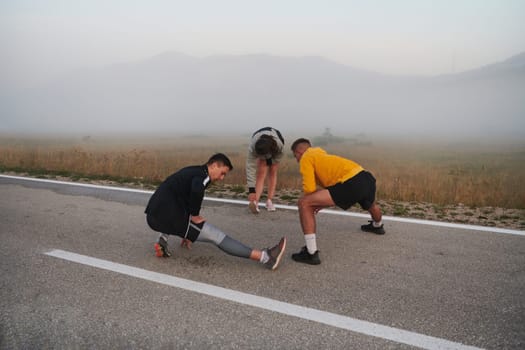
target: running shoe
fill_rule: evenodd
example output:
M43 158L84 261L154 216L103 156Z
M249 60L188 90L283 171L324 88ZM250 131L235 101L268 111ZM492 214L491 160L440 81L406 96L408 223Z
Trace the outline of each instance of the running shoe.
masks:
M319 256L319 250L317 250L314 254L310 254L308 251L306 246L304 246L299 253L292 254L292 259L297 262L304 263L312 265L317 265L321 263Z
M158 242L154 245L155 252L157 257L169 257L172 255L171 254L168 249L168 244L166 240L162 238L159 238Z
M369 224L366 225L362 225L361 228L363 231L370 232L380 235L386 234L385 233L385 231L383 227L383 223L381 226L377 227L376 228L373 224L373 221L369 221Z
M267 211L271 212L276 211L276 209L273 203L269 198L266 202L266 207Z
M258 203L254 201L250 201L249 206L250 211L254 214L258 214L259 212Z
M281 260L283 255L286 248L286 239L284 236L275 247L269 248L265 248L265 250L269 257L269 259L265 264L265 265L268 269L275 270L278 266Z

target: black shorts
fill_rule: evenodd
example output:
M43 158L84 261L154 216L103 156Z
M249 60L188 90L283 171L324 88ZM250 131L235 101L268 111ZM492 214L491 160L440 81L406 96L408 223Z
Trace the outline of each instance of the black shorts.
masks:
M174 215L173 219L167 220L162 220L155 217L150 214L147 214L146 219L148 225L152 230L169 235L176 235L182 237L185 235L187 228L189 220L189 215L182 214Z
M335 204L345 211L356 203L359 203L364 210L367 210L371 207L375 200L376 186L376 180L370 172L366 171L362 171L345 182L336 184L327 188Z

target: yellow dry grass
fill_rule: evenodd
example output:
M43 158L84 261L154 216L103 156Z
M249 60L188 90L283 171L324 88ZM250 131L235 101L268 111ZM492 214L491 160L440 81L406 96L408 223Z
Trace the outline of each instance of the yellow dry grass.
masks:
M373 173L377 179L378 199L391 200L425 202L441 205L462 203L472 207L491 206L509 208L525 208L525 145L507 143L448 145L444 143L418 143L401 141L361 143L347 141L322 145L327 151L355 160ZM245 162L249 135L230 137L208 137L203 135L163 138L64 138L41 138L0 136L0 170L32 170L73 173L88 176L101 175L116 178L133 178L148 183L157 183L176 170L188 165L204 164L211 154L219 151L229 155L235 169L226 177L225 184L244 186L245 182ZM286 152L280 167L278 187L282 189L300 189L300 180L297 164L290 151L289 147L294 138L288 138Z

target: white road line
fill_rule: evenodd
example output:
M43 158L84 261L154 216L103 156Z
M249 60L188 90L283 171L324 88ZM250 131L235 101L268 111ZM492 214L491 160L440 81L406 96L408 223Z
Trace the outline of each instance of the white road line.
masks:
M479 231L514 235L525 236L525 231L510 229L483 226L475 225L459 224L444 222L388 216L384 215L383 220L385 221L400 222L451 228ZM116 191L146 194L152 194L153 191L135 189L119 187L108 186L69 182L45 179L41 179L25 177L5 175L0 174L0 178L7 178L26 181L40 182L97 189L111 190ZM368 214L350 212L326 209L319 212L323 214L349 216L354 217L369 218ZM249 201L209 197L207 195L204 199L208 201L234 204L241 205L247 205ZM297 206L282 205L276 204L275 208L290 210L297 210Z
M53 257L126 275L133 277L206 295L287 315L296 317L359 333L396 342L427 349L481 349L476 347L466 345L448 340L420 334L404 330L365 321L341 315L279 301L208 284L150 271L126 265L61 250L53 250L43 254Z
M134 189L119 187L108 186L89 184L73 182L68 182L64 181L54 180L35 178L16 176L6 175L0 174L0 178L5 178L25 181L36 182L49 183L53 184L73 186L80 187L97 189L101 189L117 191L139 193L148 194L152 194L153 191Z
M429 220L396 217L384 215L383 218L384 221L400 222L434 226L470 230L517 235L525 236L525 231L475 225L460 224L445 222L441 222ZM370 214L359 213L328 209L323 209L320 213L325 214L345 216L358 217L370 219ZM205 199L209 201L223 202L226 203L247 205L248 201L206 197ZM297 206L292 206L275 204L276 208L292 210L298 210Z

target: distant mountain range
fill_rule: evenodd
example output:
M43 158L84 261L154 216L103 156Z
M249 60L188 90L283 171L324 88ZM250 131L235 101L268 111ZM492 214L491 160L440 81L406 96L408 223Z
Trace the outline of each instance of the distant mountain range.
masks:
M386 75L357 69L330 61L321 57L282 57L266 55L226 55L198 58L174 52L168 52L146 60L76 71L36 88L14 91L4 88L0 97L1 131L30 131L95 133L100 131L113 132L169 132L174 134L193 132L245 132L266 125L272 125L284 131L310 132L330 128L334 134L381 133L400 135L525 135L525 52L504 61L461 73L427 77Z

